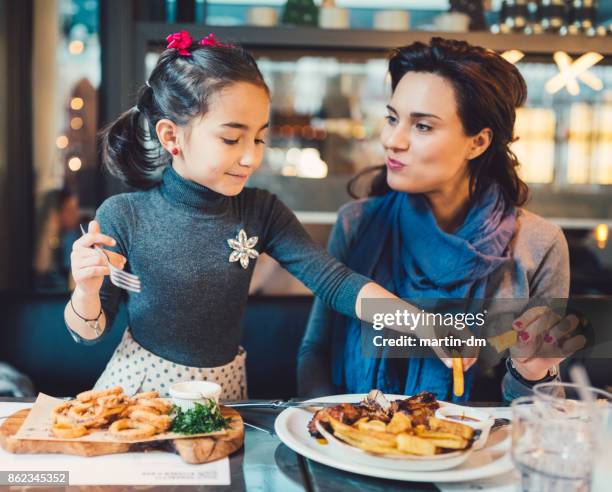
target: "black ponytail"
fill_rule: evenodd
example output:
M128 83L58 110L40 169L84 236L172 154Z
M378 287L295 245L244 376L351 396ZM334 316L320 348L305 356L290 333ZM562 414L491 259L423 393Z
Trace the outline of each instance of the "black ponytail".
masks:
M239 82L247 82L269 91L253 57L243 48L233 45L195 46L189 48L190 56L179 55L177 48L167 49L161 54L147 84L139 89L136 105L122 114L100 132L102 162L108 172L130 186L142 189L152 188L160 181L163 169L171 162L171 156L161 145L157 137L155 128L158 121L168 119L180 126L186 125L196 117L206 114L211 96L229 85Z

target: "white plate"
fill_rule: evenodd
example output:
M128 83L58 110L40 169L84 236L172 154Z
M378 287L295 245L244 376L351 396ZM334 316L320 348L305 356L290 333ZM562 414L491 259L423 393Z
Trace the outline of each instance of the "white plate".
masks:
M307 458L325 465L351 472L374 477L399 480L422 482L456 482L486 478L507 472L513 468L509 453L510 444L508 427L504 427L493 432L484 448L477 451L473 451L463 463L453 469L430 471L415 471L407 467L403 469L384 467L377 463L357 462L352 454L340 453L333 446L320 444L308 434L307 425L313 414L305 409L290 408L283 411L277 418L275 424L275 431L283 443L296 452ZM357 403L365 398L366 394L353 394L351 395L337 395L311 400L313 402L342 401L350 403ZM385 395L391 400L407 398L402 395ZM444 405L454 405L449 402Z

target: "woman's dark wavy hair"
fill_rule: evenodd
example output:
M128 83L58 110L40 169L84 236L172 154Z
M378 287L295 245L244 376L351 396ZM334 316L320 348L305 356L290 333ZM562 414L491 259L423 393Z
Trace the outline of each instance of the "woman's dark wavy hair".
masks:
M471 137L485 128L490 128L493 134L491 144L485 152L469 162L470 195L473 200L477 199L491 182L497 183L507 204L519 206L524 204L528 196L528 187L517 175L518 159L508 146L515 140L513 133L516 114L515 109L525 102L527 94L526 83L517 68L493 51L461 41L438 38L432 38L429 44L418 42L394 50L390 55L389 70L393 92L406 72L416 72L437 74L452 83L458 106L458 111L465 133ZM385 166L373 166L359 173L350 180L347 187L350 195L357 199L357 181L364 175L377 170L381 170L372 180L369 196L383 195L390 190L387 181L387 171Z
M102 160L104 167L113 175L132 187L145 189L156 185L160 180L163 169L171 162L171 156L161 145L156 135L155 126L160 119L168 119L179 125L186 125L195 117L204 115L208 110L211 96L229 85L239 82L248 82L269 91L261 73L251 55L241 47L233 45L209 46L195 45L189 48L191 56L180 56L177 49L166 49L161 55L148 81L148 85L143 85L138 92L136 106L125 112L103 129L100 133Z

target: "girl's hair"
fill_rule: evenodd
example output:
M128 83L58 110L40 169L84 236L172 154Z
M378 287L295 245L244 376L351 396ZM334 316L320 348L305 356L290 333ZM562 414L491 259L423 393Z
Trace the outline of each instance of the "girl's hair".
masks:
M179 125L186 125L195 117L204 115L208 110L211 96L229 85L239 82L251 83L270 92L253 57L243 48L233 45L218 44L213 46L192 45L188 49L190 55L181 55L177 49L166 49L161 55L147 83L139 89L136 105L122 114L100 132L102 160L104 167L112 174L130 186L146 189L156 185L160 180L163 169L171 162L171 156L161 145L156 135L155 126L160 119L168 119Z
M525 102L527 94L526 83L517 68L493 51L461 41L438 38L432 38L429 44L418 42L394 50L390 56L389 67L392 89L395 90L403 76L409 72L432 73L443 77L453 85L459 115L466 135L473 136L486 127L492 130L492 140L487 150L478 157L469 161L470 199L477 199L490 183L497 183L507 204L519 206L524 204L528 195L528 187L517 175L518 159L508 146L515 140L513 133L516 114L514 109ZM381 170L373 179L369 191L369 196L382 195L390 190L387 181L387 171L385 166L376 166L365 169L350 180L347 187L350 195L357 199L357 181L366 174L376 170Z

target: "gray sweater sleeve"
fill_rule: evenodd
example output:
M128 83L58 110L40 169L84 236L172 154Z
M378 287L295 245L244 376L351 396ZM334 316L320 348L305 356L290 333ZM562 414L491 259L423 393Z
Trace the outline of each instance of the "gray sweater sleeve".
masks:
M96 220L99 224L101 232L115 239L117 243L115 247L104 246L105 248L119 253L127 258L129 239L128 235L130 230L128 222L132 215L128 195L124 194L108 198L98 209L96 215ZM84 339L68 327L70 333L76 342L86 345L92 345L99 342L110 332L119 308L119 305L125 292L112 284L106 275L100 291L101 304L106 320L105 330L101 336L92 340Z
M267 212L265 250L293 275L300 280L330 307L336 311L352 317L356 317L355 306L359 291L371 280L354 272L334 258L327 254L325 250L313 241L291 210L286 207L275 195L269 195L270 205Z
M533 277L530 287L530 297L535 298L561 298L565 299L569 296L570 280L569 253L567 242L561 229L556 227L554 236L550 248L546 252Z
M570 274L568 245L561 229L557 228L551 245L545 253L532 279L530 287L530 297L543 299L560 298L567 298L569 294ZM532 389L516 379L507 371L502 382L502 395L505 403L509 403L518 397L532 395Z
M331 345L333 325L335 314L320 299L315 299L299 351L297 364L298 394L304 397L315 397L332 394L333 388L331 373ZM342 210L338 213L338 218L331 232L328 243L328 253L340 261L346 261L348 250L347 238L343 226Z

